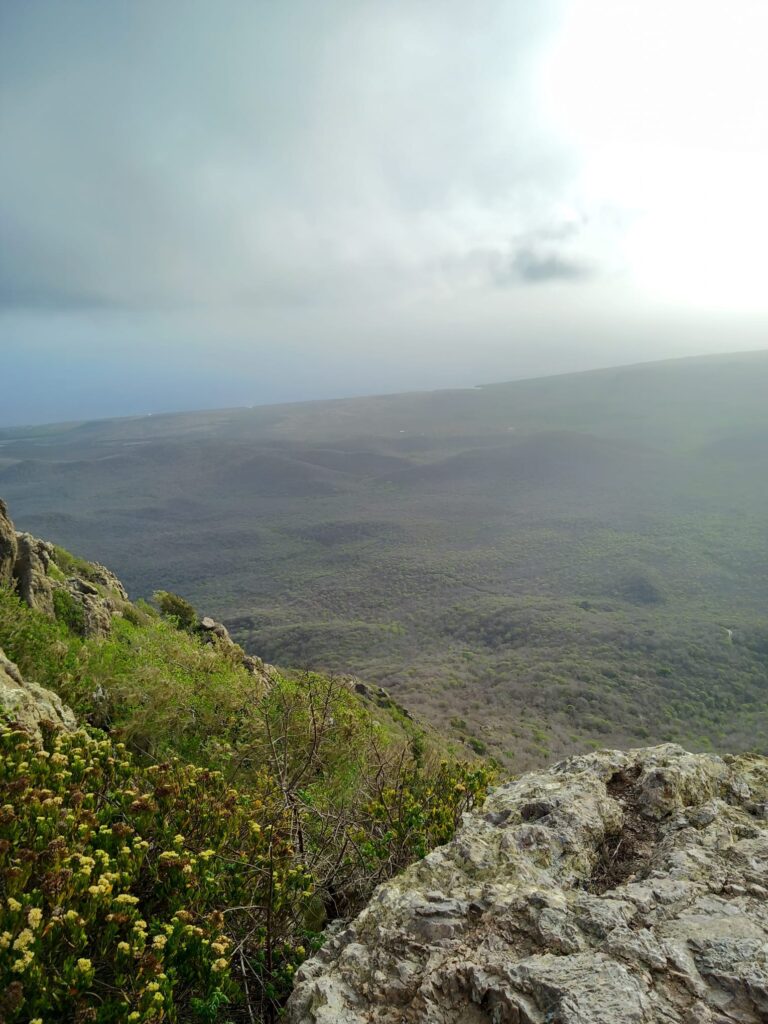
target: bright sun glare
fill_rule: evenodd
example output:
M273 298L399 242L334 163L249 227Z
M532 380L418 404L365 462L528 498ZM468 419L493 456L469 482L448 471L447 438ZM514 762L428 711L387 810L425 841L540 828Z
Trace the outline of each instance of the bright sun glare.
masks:
M581 199L592 215L609 212L625 219L619 256L635 286L657 299L676 305L747 312L766 308L763 262L768 222L767 182L768 178L768 62L764 59L768 31L768 3L761 0L578 0L568 5L561 33L543 71L543 87L549 114L581 154Z

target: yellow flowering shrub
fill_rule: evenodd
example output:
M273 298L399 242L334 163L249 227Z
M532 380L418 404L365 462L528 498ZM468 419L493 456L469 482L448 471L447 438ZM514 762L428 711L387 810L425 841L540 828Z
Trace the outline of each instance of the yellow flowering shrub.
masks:
M216 772L175 762L145 768L137 765L121 746L83 733L48 735L43 750L37 750L23 730L0 729L0 870L5 896L0 907L0 1019L7 1022L78 1020L108 1023L225 1020L245 995L233 981L230 961L233 934L242 943L246 923L253 933L244 948L249 957L260 951L265 933L264 906L272 899L272 916L279 929L283 907L296 908L309 884L277 822L259 830L251 828L249 803ZM272 971L277 976L297 961L285 928L283 946L274 943ZM271 802L268 786L261 794L262 806Z
M477 801L484 798L495 773L485 764L469 765L442 760L435 771L429 772L416 765L406 765L396 777L383 779L364 809L364 826L355 830L359 840L358 852L362 852L368 867L375 870L385 865L387 875L393 874L414 860L423 857L434 847L449 842L460 822L462 814L472 809Z

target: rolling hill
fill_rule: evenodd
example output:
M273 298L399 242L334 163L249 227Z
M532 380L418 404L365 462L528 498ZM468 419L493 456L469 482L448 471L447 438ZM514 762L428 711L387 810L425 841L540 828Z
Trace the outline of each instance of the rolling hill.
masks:
M0 493L13 506L18 525L113 566L137 597L163 584L224 619L244 646L278 664L356 673L377 682L472 746L520 769L586 746L678 739L700 749L768 748L768 352L664 362L466 389L48 426L0 431Z

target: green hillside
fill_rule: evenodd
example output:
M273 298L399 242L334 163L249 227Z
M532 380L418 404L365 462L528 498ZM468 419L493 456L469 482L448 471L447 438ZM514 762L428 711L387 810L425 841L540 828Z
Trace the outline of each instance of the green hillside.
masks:
M115 567L133 593L147 595L160 585L181 592L225 621L246 648L280 665L358 674L388 687L401 700L464 742L520 769L575 749L677 738L693 748L765 749L768 711L768 352L657 363L467 389L110 421L0 432L0 492L11 503L20 527L55 539Z
M9 545L0 508L0 938L0 1019L8 1024L87 1021L96 1024L265 1024L276 1020L299 964L319 945L322 927L363 907L376 885L451 837L463 812L484 794L492 775L486 765L455 760L449 742L421 726L384 692L314 674L282 675L246 658L227 636L207 632L187 606L172 595L158 596L165 615L147 603L131 604L105 582L105 572L57 548L35 593L53 586L53 617L21 600L7 573ZM77 712L78 731L57 730L43 714L39 737L15 710L19 687L39 701L57 693ZM110 603L111 624L89 634L77 595Z

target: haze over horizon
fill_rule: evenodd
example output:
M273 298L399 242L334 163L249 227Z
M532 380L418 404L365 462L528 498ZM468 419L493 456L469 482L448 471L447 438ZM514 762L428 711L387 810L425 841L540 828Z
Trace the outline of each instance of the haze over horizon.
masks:
M768 9L762 2L579 0L387 3L334 1L325 4L192 0L105 6L92 0L37 0L0 8L0 343L6 392L0 426L479 384L646 360L768 347L768 298L761 278L768 212L764 183L768 173L768 70L763 59Z

